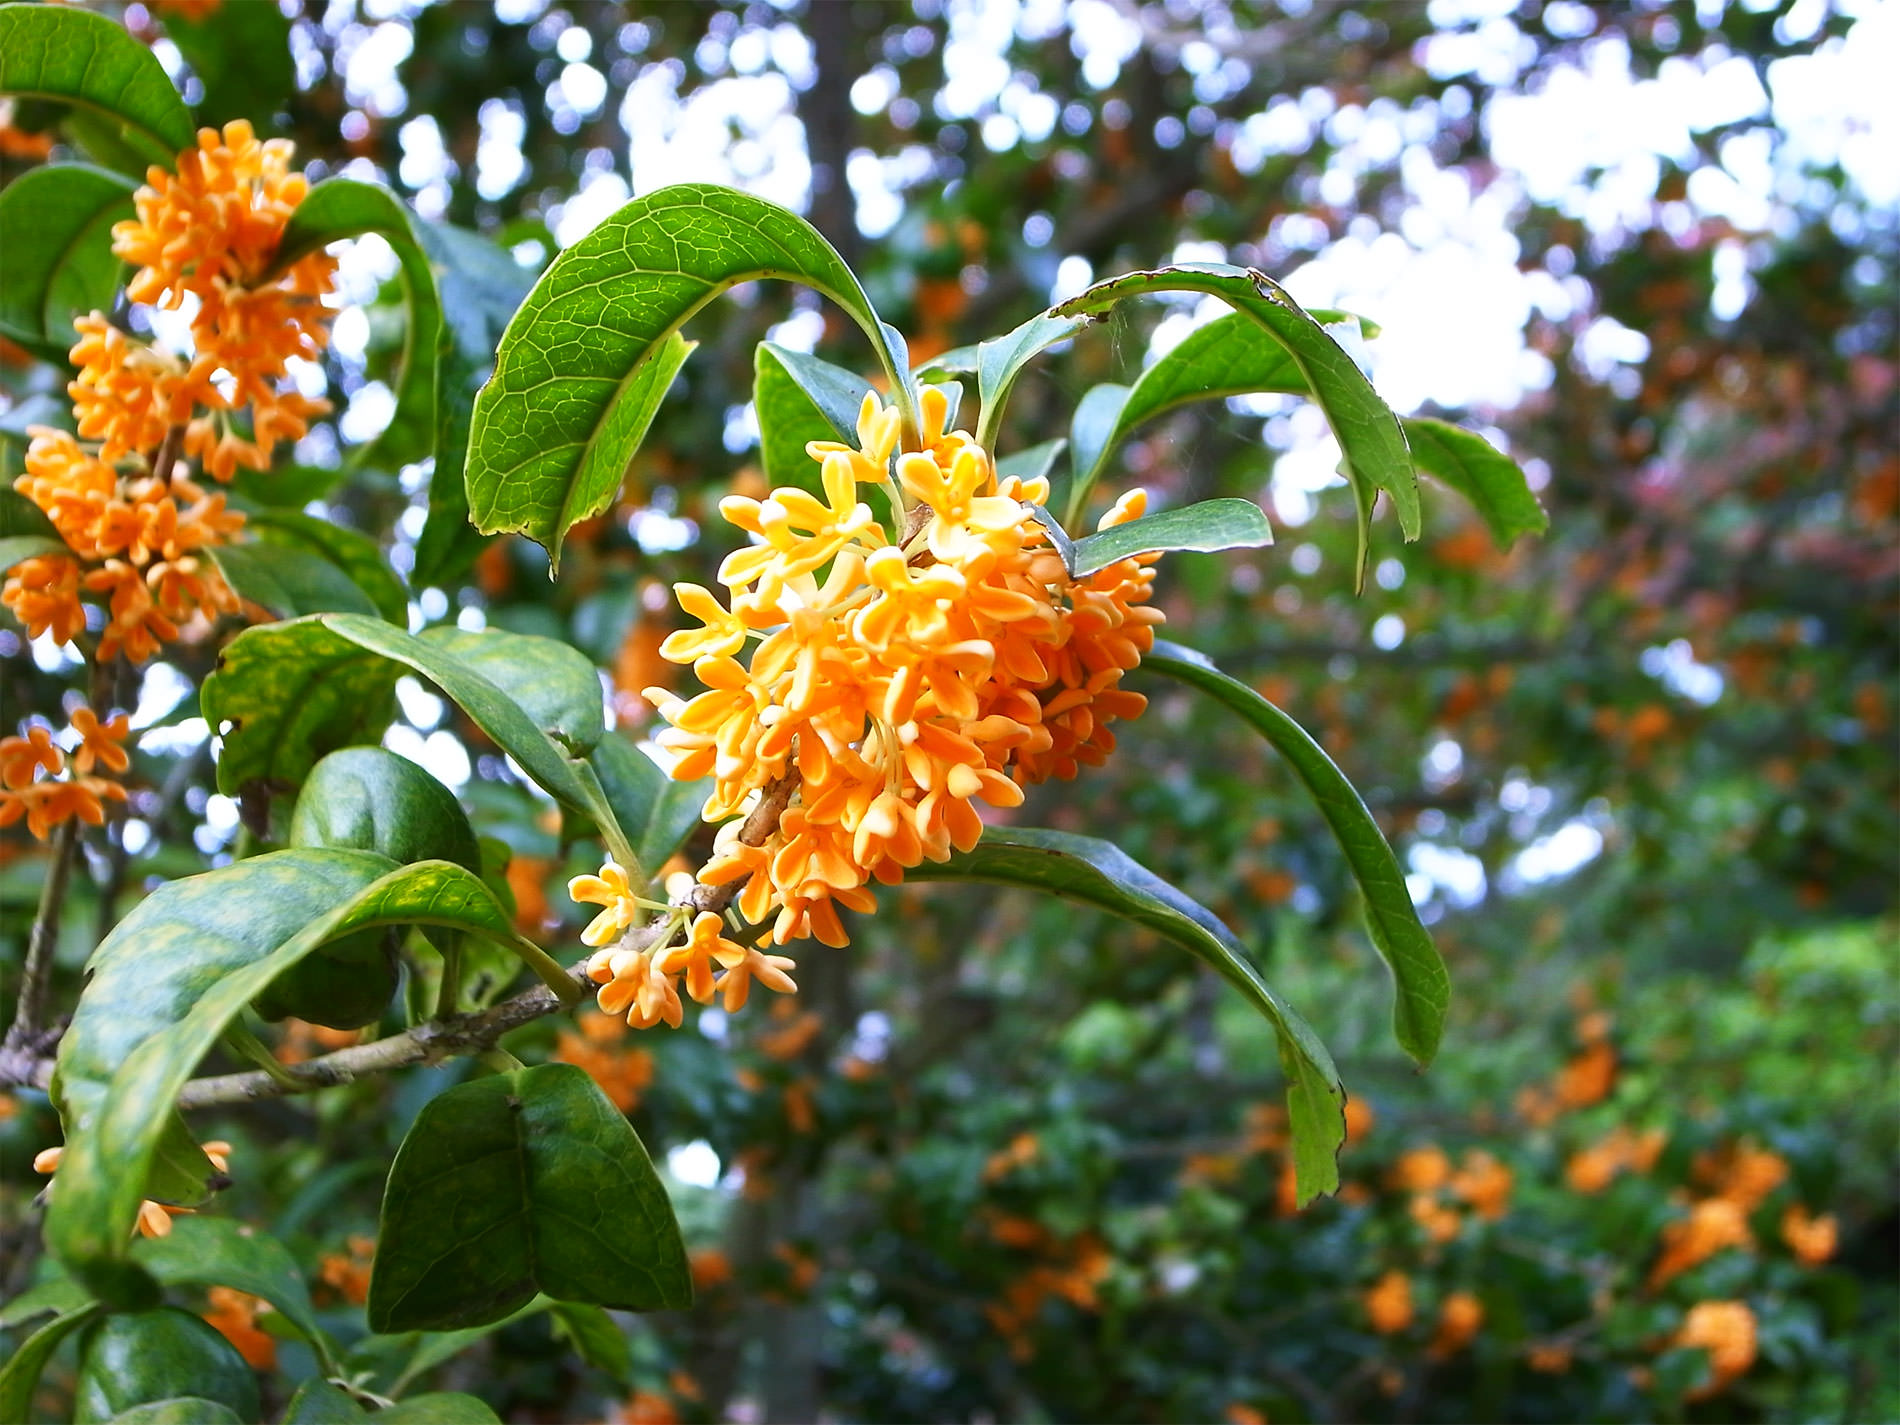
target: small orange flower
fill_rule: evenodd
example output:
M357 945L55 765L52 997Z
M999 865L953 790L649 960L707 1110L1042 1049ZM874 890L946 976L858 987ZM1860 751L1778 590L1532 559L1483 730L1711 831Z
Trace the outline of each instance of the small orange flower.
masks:
M1466 1348L1481 1329L1485 1316L1483 1305L1477 1296L1467 1291L1458 1291L1447 1296L1442 1303L1435 1335L1427 1353L1435 1359L1444 1359Z
M373 1239L353 1234L346 1240L346 1252L325 1254L320 1261L318 1280L353 1305L362 1305L366 1300L371 1277L375 1246Z
M191 1214L192 1209L146 1199L140 1202L136 1220L136 1230L139 1235L155 1238L168 1236L172 1229L172 1216ZM214 1140L199 1145L218 1174L228 1173L231 1144L221 1140ZM48 1175L56 1174L63 1155L63 1145L40 1151L33 1160L34 1171Z
M1410 1280L1405 1274L1395 1269L1387 1272L1363 1294L1362 1303L1373 1329L1384 1336L1403 1332L1411 1323L1414 1315Z
M66 644L85 630L85 610L79 599L80 565L76 560L60 554L35 556L13 566L0 590L0 598L33 640L50 633L56 643Z
M54 743L51 730L43 726L35 725L28 727L23 735L0 738L0 785L16 790L31 785L40 770L56 776L63 771L65 759L62 750Z
M272 1370L276 1364L275 1339L255 1325L256 1316L273 1308L259 1298L227 1287L214 1286L209 1289L208 1301L211 1308L202 1318L227 1338L249 1365L258 1370Z
M1704 1399L1719 1393L1753 1366L1757 1353L1756 1317L1748 1305L1740 1301L1703 1301L1691 1307L1673 1343L1678 1348L1700 1348L1709 1352L1712 1380L1688 1394L1688 1399Z
M602 866L599 875L581 875L570 880L568 889L569 897L577 902L596 904L604 908L581 934L582 943L592 947L602 947L619 938L638 917L639 907L626 870L610 858Z
M90 772L96 763L101 764L110 772L122 773L130 767L130 757L122 745L129 733L129 716L121 711L102 725L90 708L80 707L71 714L71 727L80 735L81 743L72 756L74 770L82 774Z
M1444 1151L1433 1144L1406 1152L1399 1158L1391 1173L1391 1181L1394 1188L1415 1193L1431 1192L1446 1184L1452 1174L1452 1164Z
M1783 1241L1803 1266L1816 1267L1829 1260L1838 1249L1838 1225L1832 1213L1814 1217L1802 1203L1791 1203L1784 1211L1780 1226Z
M1711 1198L1695 1204L1688 1217L1667 1224L1662 1231L1662 1251L1649 1279L1651 1289L1657 1289L1675 1277L1722 1251L1733 1248L1750 1251L1755 1244L1744 1209L1734 1201L1723 1198Z
M1465 1154L1461 1168L1452 1178L1448 1186L1452 1195L1465 1202L1481 1217L1491 1220L1501 1218L1507 1210L1514 1180L1511 1169L1486 1152L1474 1150Z

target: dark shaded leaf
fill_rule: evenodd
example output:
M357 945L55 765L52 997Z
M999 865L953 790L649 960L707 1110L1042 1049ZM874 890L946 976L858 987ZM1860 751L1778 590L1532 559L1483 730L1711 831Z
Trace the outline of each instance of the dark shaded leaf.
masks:
M163 1238L140 1239L133 1247L131 1257L164 1286L228 1286L269 1302L313 1347L326 1369L334 1369L328 1341L312 1309L307 1280L291 1254L275 1237L249 1231L227 1217L191 1216L175 1219L172 1232Z
M260 544L312 550L340 570L366 595L374 611L389 622L406 628L408 596L403 584L385 560L375 541L361 531L293 510L267 509L251 513L246 528Z
M312 1376L292 1396L278 1425L359 1425L370 1418L352 1397L325 1379Z
M30 1406L41 1374L50 1358L67 1337L94 1319L102 1309L97 1303L88 1302L65 1312L39 1328L25 1340L0 1369L0 1420L24 1421L29 1418Z
M438 1392L412 1397L378 1412L371 1418L382 1425L500 1425L499 1419L488 1405L478 1397L464 1393Z
M820 466L805 453L808 441L842 441L855 446L858 408L870 386L853 372L770 342L760 342L756 348L754 400L761 434L761 459L768 484L774 488L789 486L817 492L821 487Z
M290 846L372 851L403 865L433 859L450 861L480 875L482 868L480 849L470 823L453 793L417 764L379 747L356 747L330 753L313 768L293 811L288 834Z
M480 1325L506 1316L543 1291L555 1299L633 1310L683 1308L693 1298L685 1251L663 1187L633 1129L586 1074L570 1064L545 1064L463 1084L431 1100L418 1116L391 1169L382 1210L377 1262L366 1307L372 1330L442 1329Z
M94 311L111 312L125 265L111 250L111 224L133 216L133 182L119 174L86 165L58 164L27 170L0 191L0 251L5 253L5 282L0 284L0 333L48 361L63 362L76 339L73 320Z
M220 128L231 119L248 119L266 134L273 128L270 118L282 109L297 87L288 21L275 3L245 3L241 0L196 19L171 6L156 12L165 30L204 88L196 107L198 121Z
M368 594L323 555L306 546L284 545L269 547L248 543L211 546L206 551L232 588L246 602L257 605L278 619L331 612L377 615L378 610Z

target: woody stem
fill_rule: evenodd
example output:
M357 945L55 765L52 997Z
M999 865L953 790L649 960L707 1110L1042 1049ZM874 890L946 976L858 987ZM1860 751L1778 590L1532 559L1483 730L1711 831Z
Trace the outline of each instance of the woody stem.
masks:
M8 1058L18 1055L30 1058L44 1051L49 1034L45 1019L53 958L66 891L79 846L80 823L75 817L60 824L53 837L51 863L28 940L15 1016L0 1050Z

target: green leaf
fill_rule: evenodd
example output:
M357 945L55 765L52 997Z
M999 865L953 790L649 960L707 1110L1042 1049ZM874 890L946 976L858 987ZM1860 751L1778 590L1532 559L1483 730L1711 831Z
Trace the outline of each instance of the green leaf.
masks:
M607 1373L623 1391L631 1388L633 1371L632 1351L626 1334L608 1314L599 1307L581 1303L561 1302L553 1304L551 1311L557 1330L571 1341L579 1355L590 1365Z
M200 687L200 707L213 732L222 732L217 769L219 787L226 795L239 796L255 786L294 791L321 756L340 747L378 742L396 714L394 687L402 668L313 617L247 629L224 647L213 674Z
M1035 316L1003 336L979 344L977 354L978 393L980 408L975 440L986 450L993 449L1011 387L1027 363L1050 346L1068 338L1090 323L1087 316L1059 316L1054 311Z
M1134 555L1158 551L1215 551L1271 545L1271 530L1263 511L1248 499L1221 498L1157 512L1075 540L1073 574L1080 579Z
M1112 443L1119 418L1130 396L1130 387L1110 383L1092 387L1077 404L1071 420L1071 472L1067 488L1060 501L1052 496L1051 504L1063 504L1071 525L1078 521L1102 463Z
M1197 651L1158 640L1141 665L1207 692L1245 720L1289 761L1325 816L1364 895L1370 936L1393 975L1395 986L1394 1031L1400 1046L1422 1066L1430 1062L1439 1044L1449 1000L1449 977L1433 940L1418 917L1397 859L1356 790L1322 749L1295 720L1243 684L1225 674Z
M631 839L642 870L655 876L701 822L700 812L711 791L711 781L676 782L627 738L609 735L593 751L590 760L610 805Z
M543 1291L555 1299L632 1310L683 1308L693 1299L685 1250L664 1189L632 1127L584 1072L568 1064L545 1064L463 1084L431 1100L417 1117L392 1166L383 1204L376 1266L366 1307L372 1331L476 1326L506 1315Z
M1419 470L1444 482L1473 505L1486 524L1498 549L1505 550L1521 534L1543 534L1549 529L1548 520L1519 465L1493 447L1482 436L1445 421L1427 418L1409 418L1402 423Z
M941 864L925 863L910 872L911 879L991 882L1042 891L1090 905L1156 931L1205 961L1250 1001L1275 1027L1286 1077L1295 1169L1300 1204L1338 1186L1336 1155L1344 1139L1343 1094L1330 1055L1308 1025L1265 984L1234 934L1212 913L1105 841L1045 829L988 827L976 847Z
M370 1418L381 1425L501 1425L492 1408L478 1397L464 1393L438 1392L416 1396L380 1411Z
M280 619L325 612L376 614L378 610L367 594L330 560L306 546L242 544L211 546L206 551L237 595Z
M603 736L605 723L602 682L598 671L582 652L556 639L495 629L473 631L440 625L425 631L418 640L435 653L447 655L456 664L487 680L526 712L536 726L572 755L585 756ZM435 679L429 668L416 664L417 670ZM523 760L516 748L503 742L508 751ZM469 714L481 720L475 709L464 705Z
M91 1321L102 1310L97 1303L87 1303L66 1312L42 1326L26 1339L0 1369L0 1420L23 1421L29 1419L31 1402L41 1374L50 1358L68 1336Z
M510 324L498 352L494 376L477 397L468 467L469 505L480 530L522 532L546 546L555 562L567 528L604 508L617 488L671 373L662 379L648 373L684 357L671 339L692 315L733 285L765 277L799 281L837 302L861 326L876 348L914 442L917 423L908 374L856 277L811 224L773 203L714 185L673 186L632 201L555 259Z
M1128 274L1100 283L1051 310L1056 316L1102 312L1128 297L1171 291L1196 291L1214 294L1253 320L1285 348L1296 364L1338 439L1359 512L1358 582L1362 585L1369 554L1370 515L1377 492L1384 491L1394 504L1405 539L1416 539L1420 531L1420 504L1411 456L1397 419L1343 348L1271 278L1255 270L1222 264L1194 264Z
M447 860L479 875L482 870L480 847L467 817L452 792L417 764L379 747L354 747L331 753L317 763L303 787L291 818L288 836L290 846L371 851L404 865L426 860Z
M345 178L333 178L315 185L300 203L285 228L271 271L279 272L302 257L338 241L374 233L387 240L399 261L409 318L396 394L396 408L389 425L368 450L393 465L417 461L428 455L434 446L436 357L442 313L433 270L417 238L408 209L387 189Z
M443 309L437 364L435 463L431 477L427 517L416 547L412 576L416 586L449 586L459 580L489 540L471 526L465 479L470 428L476 392L492 371L494 354L508 323L532 286L535 277L508 253L476 234L443 224L419 222L416 230L435 270Z
M304 1382L292 1397L278 1425L361 1425L370 1418L351 1396L320 1376L314 1376Z
M389 1388L388 1394L399 1397L414 1383L424 1378L437 1367L511 1324L551 1309L554 1304L544 1295L538 1295L518 1310L478 1327L449 1331L424 1331L401 1333L392 1339L414 1341L414 1350Z
M972 344L945 351L916 368L913 376L920 382L937 382L948 378L976 375L979 369L979 345Z
M327 1370L335 1368L328 1342L311 1306L308 1283L290 1252L274 1237L252 1232L229 1218L190 1216L175 1219L172 1232L163 1238L140 1239L132 1248L131 1257L163 1286L226 1286L269 1302L311 1344Z
M358 851L298 849L268 854L162 886L139 904L101 944L87 964L91 979L59 1048L52 1089L68 1134L56 1192L46 1215L46 1240L72 1273L109 1302L150 1298L150 1277L128 1257L129 1237L172 1103L195 1067L247 1005L281 975L324 944L359 930L385 925L436 925L479 933L515 950L551 984L572 985L560 967L515 933L510 919L476 875L442 861L399 867L385 857Z
M1014 475L1026 481L1050 476L1057 460L1068 447L1068 440L1059 437L1054 439L1015 451L996 460L996 470L999 478Z
M173 41L205 90L196 107L199 122L219 127L234 119L251 119L262 133L271 130L270 117L282 109L297 87L289 24L278 5L272 3L238 3L220 7L202 19L193 19L171 7L158 14L166 36Z
M111 312L125 265L111 250L111 226L134 215L131 180L103 169L79 164L57 164L27 170L0 191L0 251L5 252L6 280L0 287L0 333L48 361L63 362L76 339L73 320L94 311Z
M87 1329L80 1342L78 1374L74 1390L74 1420L80 1422L110 1421L139 1406L188 1398L211 1400L244 1422L260 1419L258 1377L224 1336L200 1317L177 1307L162 1307L133 1313L115 1313Z
M856 419L864 394L873 388L855 373L770 342L762 342L756 347L754 401L761 434L761 459L768 486L821 490L820 466L805 453L807 442L840 440L856 446Z
M197 126L155 55L115 20L71 6L19 4L0 7L0 94L62 102L96 118L102 129L146 161L170 169L178 153L194 144Z
M0 1330L12 1330L39 1315L71 1312L87 1304L92 1298L80 1283L62 1275L41 1282L23 1291L0 1306Z
M390 623L407 627L408 596L403 584L385 560L374 539L358 530L293 510L269 509L250 512L246 528L258 543L284 549L312 551L342 572L367 597L373 611Z
M71 551L61 539L35 535L14 536L0 536L0 573L4 573L25 560L45 555L67 553Z
M110 1425L246 1425L244 1419L228 1406L219 1402L196 1396L183 1396L141 1404L112 1417Z
M230 487L234 502L253 518L265 508L298 511L312 501L322 499L346 479L347 472L339 466L335 468L292 464L262 471L239 468Z

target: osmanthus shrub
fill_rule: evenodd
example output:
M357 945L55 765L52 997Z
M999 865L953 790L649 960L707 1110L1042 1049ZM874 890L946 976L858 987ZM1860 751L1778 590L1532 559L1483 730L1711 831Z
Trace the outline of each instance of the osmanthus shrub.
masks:
M1026 825L1027 789L1103 762L1146 702L1130 675L1160 675L1202 692L1282 753L1316 799L1364 893L1370 936L1395 981L1397 1039L1422 1065L1437 1048L1448 981L1390 850L1352 786L1294 719L1187 647L1158 639L1160 556L1267 544L1267 518L1243 499L1151 510L1142 490L1103 490L1128 433L1177 404L1263 390L1309 396L1333 426L1364 534L1382 494L1409 539L1420 533L1419 468L1470 497L1502 542L1542 523L1520 471L1455 426L1397 420L1334 334L1350 316L1305 311L1264 273L1220 265L1175 266L1105 281L1001 336L915 369L841 257L796 214L736 191L687 184L632 201L532 279L477 235L418 220L384 190L340 177L309 186L283 140L262 141L242 118L201 130L149 51L105 18L65 7L0 7L0 91L65 105L67 135L97 161L38 167L0 193L0 331L40 358L71 363L70 402L31 429L0 542L6 608L29 635L78 650L90 682L62 719L35 708L0 745L0 819L47 843L48 871L4 1059L8 1082L47 1089L65 1125L43 1227L57 1271L6 1312L12 1326L49 1314L0 1374L0 1418L20 1418L42 1366L67 1335L82 1333L82 1407L99 1418L181 1396L250 1419L256 1388L229 1343L167 1296L212 1287L269 1302L273 1326L303 1339L318 1368L291 1413L388 1406L317 1319L297 1265L271 1235L196 1211L243 1168L224 1143L198 1143L188 1113L470 1054L490 1070L422 1106L390 1168L366 1313L372 1333L420 1332L420 1353L526 1310L555 1309L583 1342L603 1309L681 1308L692 1298L687 1260L665 1192L627 1118L578 1067L520 1064L495 1047L504 1032L583 998L641 1028L682 1024L687 1007L792 991L800 956L846 953L847 912L876 915L876 888L912 877L1021 886L1107 910L1196 954L1258 1009L1279 1042L1299 1200L1335 1189L1345 1093L1324 1047L1219 918L1100 838ZM328 403L306 384L334 311L332 243L371 232L397 253L409 321L392 420L371 454L385 466L434 458L419 564L448 570L474 529L528 535L557 560L570 527L605 510L691 347L680 329L727 288L768 277L813 287L862 329L874 377L763 343L754 393L770 496L723 500L720 514L749 539L719 567L718 588L676 587L688 624L663 646L705 689L689 698L654 689L665 767L605 727L597 671L578 651L546 637L410 625L408 593L371 538L293 510L324 487L288 455ZM217 737L216 782L247 816L239 860L159 885L104 935L76 1004L49 1004L49 958L83 839L126 794L129 671L173 645L217 650L198 705ZM604 856L570 891L598 911L571 970L516 933L501 860L440 781L380 747L403 675L421 679L458 707ZM1119 302L1167 291L1212 294L1232 307L1124 386L1099 386L1079 401L1070 435L1016 451L996 448L1012 383L1041 351L1077 339ZM387 1023L407 1028L288 1068L269 1056L255 1025L289 1017L342 1030ZM711 857L691 875L656 881L698 818L717 825ZM430 1407L480 1419L486 1407L466 1396ZM205 1074L214 1050L258 1069ZM501 998L523 970L542 983Z

